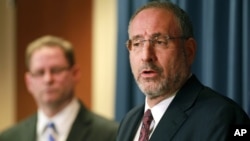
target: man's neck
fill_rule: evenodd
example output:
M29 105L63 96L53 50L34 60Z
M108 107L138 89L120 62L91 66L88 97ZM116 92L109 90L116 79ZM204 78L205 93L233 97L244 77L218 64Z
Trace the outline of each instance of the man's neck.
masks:
M73 97L69 99L68 100L63 102L64 103L61 103L50 105L41 106L41 110L45 113L46 116L50 118L54 116L65 108L73 99Z

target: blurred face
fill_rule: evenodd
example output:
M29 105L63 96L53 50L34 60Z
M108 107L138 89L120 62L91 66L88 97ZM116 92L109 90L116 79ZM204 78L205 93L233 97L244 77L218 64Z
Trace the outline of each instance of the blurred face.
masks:
M173 93L180 88L187 79L190 74L189 70L194 57L195 47L195 43L193 39L188 39L182 38L181 32L178 26L177 22L172 13L166 10L162 9L150 8L142 11L136 16L130 24L129 31L129 35L130 41L128 47L130 54L130 61L133 74L139 86L143 93L147 96L152 99L156 98L160 96L166 96Z
M78 70L74 66L70 67L68 63L62 50L58 47L51 47L45 46L41 48L34 51L30 59L29 72L27 72L25 77L26 81L27 88L34 98L40 107L59 107L67 103L72 99L73 95L73 89L77 79Z

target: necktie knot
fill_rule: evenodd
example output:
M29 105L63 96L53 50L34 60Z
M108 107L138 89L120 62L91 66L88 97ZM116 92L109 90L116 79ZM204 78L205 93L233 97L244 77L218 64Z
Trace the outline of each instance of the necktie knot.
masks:
M153 117L150 109L149 109L144 113L143 122L145 124L150 125L153 119Z
M48 123L47 127L51 129L55 130L55 124L53 122L49 122L51 123Z

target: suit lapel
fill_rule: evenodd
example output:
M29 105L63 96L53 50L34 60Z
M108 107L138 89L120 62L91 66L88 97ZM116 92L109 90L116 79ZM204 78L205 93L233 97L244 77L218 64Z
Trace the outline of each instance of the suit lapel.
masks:
M181 109L175 108L169 108L165 113L159 123L152 135L151 139L149 140L154 141L169 141L173 136L179 128L187 118L187 115L183 112L179 110Z
M36 115L33 121L34 122L31 122L28 128L30 129L27 129L33 132L29 134L31 135L28 135L26 136L31 136L29 137L33 140L36 140L37 136L36 130L37 131L36 127L37 121L37 115Z
M141 122L141 118L143 117L144 109L144 105L140 107L139 106L138 110L135 110L134 113L130 113L133 115L133 119L132 117L127 123L129 125L127 129L127 132L129 139L127 140L132 141L134 138L136 133L139 126ZM126 132L125 133L126 135Z
M150 139L150 141L170 141L178 130L188 117L188 111L192 106L195 101L202 86L196 78L195 76L192 76L183 87L179 91L172 102L169 106L169 107L164 114L156 128L152 135Z
M84 127L88 127L88 123L89 125L91 121L91 119L87 112L86 111L85 107L81 104L80 109L75 121L74 122L71 129L67 139L67 141L80 141L84 140L85 137L88 136L89 129Z

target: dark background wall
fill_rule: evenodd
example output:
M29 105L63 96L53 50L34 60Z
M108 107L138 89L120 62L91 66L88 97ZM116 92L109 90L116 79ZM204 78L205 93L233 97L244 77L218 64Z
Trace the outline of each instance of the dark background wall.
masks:
M91 0L32 0L16 0L16 28L17 32L16 37L17 42L16 43L16 74L16 88L17 86L16 92L17 96L16 97L16 120L19 121L22 119L35 112L37 107L32 97L27 91L24 81L24 74L26 69L24 63L24 57L25 49L28 43L37 38L44 35L50 34L62 37L72 42L75 47L76 59L80 66L82 71L82 78L76 88L76 93L79 98L83 101L87 107L91 108L91 39L91 31L92 21L91 17L92 13L92 4Z

